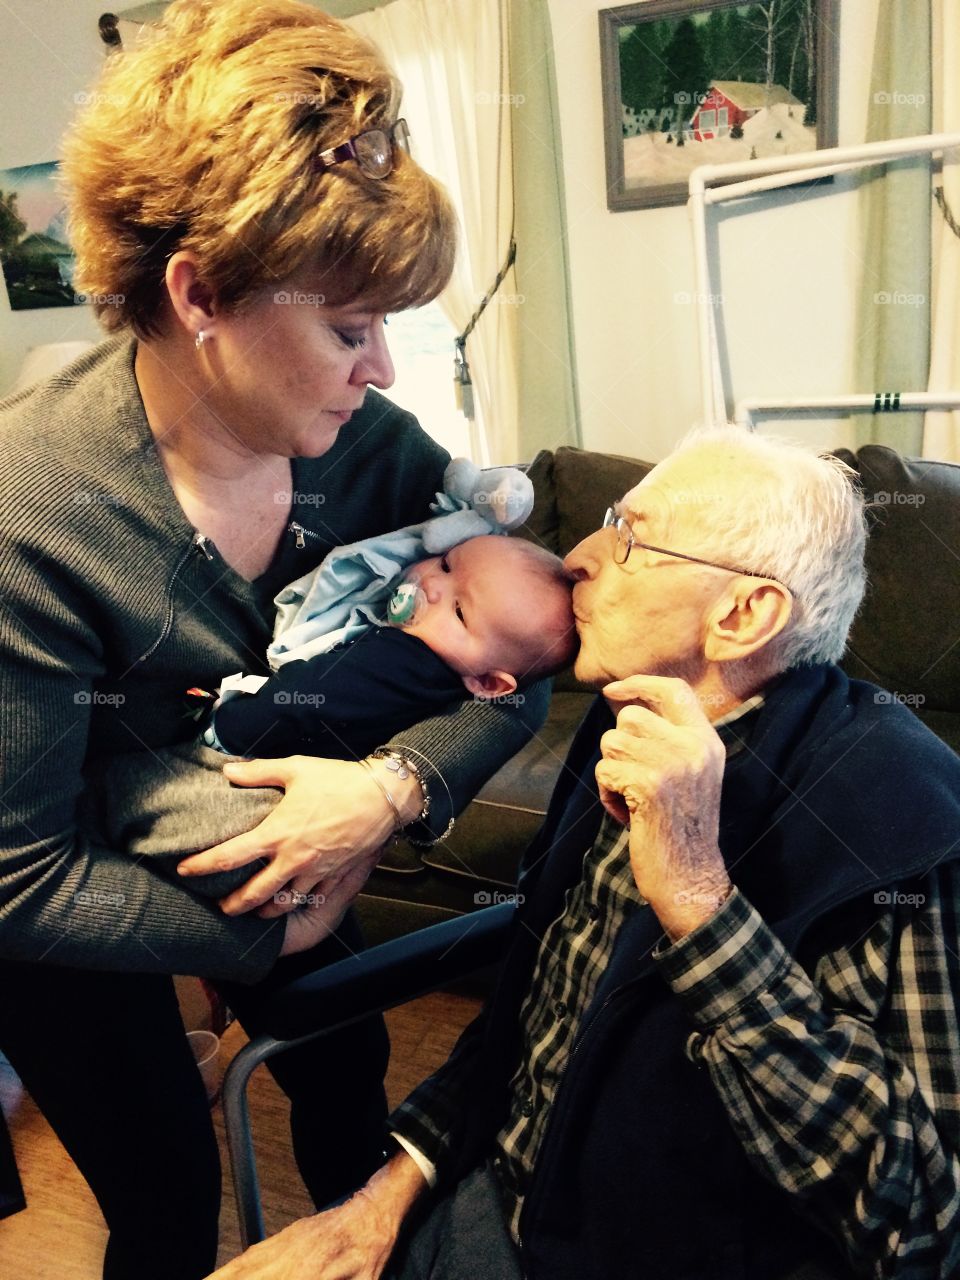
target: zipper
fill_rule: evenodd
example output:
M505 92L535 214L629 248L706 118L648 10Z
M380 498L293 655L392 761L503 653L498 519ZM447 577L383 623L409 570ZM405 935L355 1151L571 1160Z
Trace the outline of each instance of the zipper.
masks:
M303 550L306 546L306 537L319 538L322 536L312 530L306 528L296 521L291 521L288 525L288 532L295 534L295 546L297 550Z
M209 559L214 557L205 544L209 541L201 534L196 532L188 549L184 551L174 568L166 587L166 613L164 623L160 633L153 643L135 661L134 665L141 663L151 656L167 637L172 627L174 615L173 602L174 587L187 562L199 547Z
M194 535L193 544L194 549L200 550L208 561L214 561L213 545L209 538L203 534L198 532Z

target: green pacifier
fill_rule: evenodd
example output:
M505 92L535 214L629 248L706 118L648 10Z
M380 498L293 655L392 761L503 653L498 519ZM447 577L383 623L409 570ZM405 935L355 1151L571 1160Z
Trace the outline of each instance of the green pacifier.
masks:
M398 586L389 601L387 612L387 623L396 626L403 626L416 622L423 612L427 603L423 590L415 582L405 582Z

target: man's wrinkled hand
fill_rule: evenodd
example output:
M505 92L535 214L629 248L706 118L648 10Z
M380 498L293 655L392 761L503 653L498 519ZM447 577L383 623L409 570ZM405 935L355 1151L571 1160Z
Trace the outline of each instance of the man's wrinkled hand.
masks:
M617 715L616 727L603 735L596 773L601 801L608 812L630 829L630 862L639 892L650 903L667 933L676 941L714 914L729 892L730 883L718 844L720 797L725 760L724 745L707 718L693 689L684 680L655 676L636 676L607 685L602 692Z
M283 1231L253 1247L213 1274L208 1280L379 1280L395 1246L404 1218L427 1184L410 1156L401 1152L376 1173L360 1191L345 1203L318 1215L297 1221Z

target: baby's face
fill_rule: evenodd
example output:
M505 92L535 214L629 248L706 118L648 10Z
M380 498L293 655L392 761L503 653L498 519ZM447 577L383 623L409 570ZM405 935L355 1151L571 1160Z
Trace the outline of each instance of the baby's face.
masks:
M405 577L419 584L427 601L421 616L403 629L419 637L449 666L463 676L479 676L499 670L521 677L537 656L541 598L558 594L531 567L522 549L508 539L493 535L471 538L443 555L418 562ZM557 608L552 598L543 602L545 607Z

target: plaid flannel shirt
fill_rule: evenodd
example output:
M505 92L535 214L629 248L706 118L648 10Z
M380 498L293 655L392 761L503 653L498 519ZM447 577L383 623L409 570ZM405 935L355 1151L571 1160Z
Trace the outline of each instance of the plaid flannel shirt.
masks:
M660 970L692 1021L688 1055L708 1071L749 1160L842 1244L856 1273L867 1276L947 1279L960 1274L960 1033L956 1016L960 991L960 877L955 863L876 895L868 919L851 910L851 935L844 945L820 957L810 978L738 890L701 928L655 954ZM626 831L605 818L578 883L568 890L563 911L544 934L521 1015L521 1061L512 1078L510 1110L493 1152L512 1232L517 1239L523 1198L570 1049L617 934L631 911L646 909L630 873ZM480 1033L476 1023L465 1032L448 1063L413 1093L391 1118L396 1134L438 1166L448 1157L456 1115L468 1105L468 1075Z

